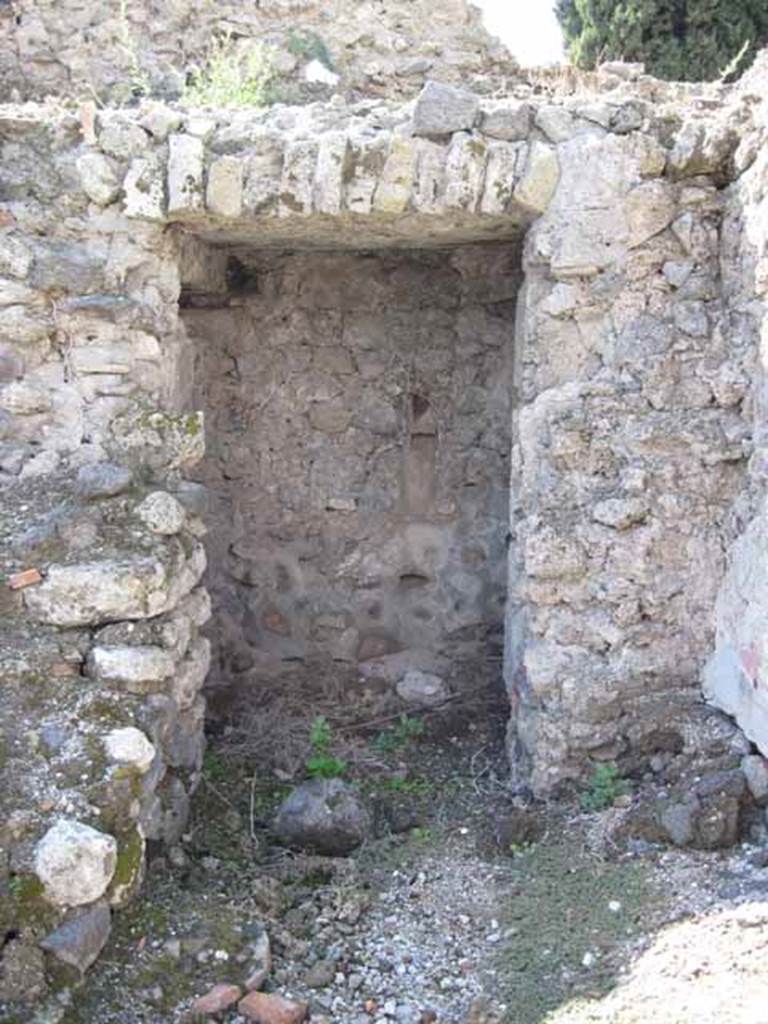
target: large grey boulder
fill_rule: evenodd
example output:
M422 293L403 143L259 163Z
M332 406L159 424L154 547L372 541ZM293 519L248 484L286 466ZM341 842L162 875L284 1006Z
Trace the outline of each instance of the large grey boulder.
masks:
M279 840L286 845L328 856L347 855L360 845L371 832L372 822L370 814L356 791L339 779L315 779L297 787L281 805L274 823L274 831Z
M431 81L426 83L416 102L413 123L413 134L420 136L444 136L459 131L472 129L478 118L480 109L479 98L468 91L446 84Z

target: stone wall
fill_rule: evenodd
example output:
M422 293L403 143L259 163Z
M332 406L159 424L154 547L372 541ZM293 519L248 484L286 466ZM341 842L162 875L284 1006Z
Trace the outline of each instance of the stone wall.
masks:
M206 411L207 454L197 478L209 489L209 583L214 597L218 658L209 683L266 681L301 666L310 674L389 675L398 666L434 671L463 687L477 688L485 677L499 677L504 604L515 299L520 282L520 248L494 245L416 252L293 255L240 253L241 290L210 298L209 308L186 308L182 318L197 347L198 406Z
M212 289L222 296L249 273L227 277L226 253L256 251L263 279L274 280L285 250L331 250L339 264L366 249L376 268L429 268L430 291L447 294L437 250L453 249L453 277L473 245L524 246L514 349L509 589L505 674L513 707L512 762L541 795L587 770L595 759L616 757L631 771L696 745L699 676L714 642L712 608L726 568L725 551L757 508L761 490L762 390L753 386L763 244L762 163L748 143L761 111L749 88L677 89L616 66L602 70L593 95L486 101L432 83L415 103L344 102L264 111L184 111L152 102L130 110L27 105L0 108L0 449L4 691L0 875L8 945L1 961L6 994L20 958L43 978L43 955L82 969L98 944L78 948L74 936L107 934L106 901L118 904L140 876L144 840L177 835L200 762L206 644L196 633L208 610L198 582L203 569L203 495L192 479L206 430L194 404L193 352L178 305ZM482 307L468 325L455 316L456 337L478 335L436 405L425 411L422 381L403 387L410 435L414 414L436 410L440 435L443 397L470 429L454 448L505 474L499 421L494 445L474 445L474 407L493 370L494 328ZM333 410L333 380L361 395L366 377L359 351L344 350L360 362L352 375L328 367L330 391L314 395ZM493 272L481 308L499 283L509 303L518 280ZM755 548L736 540L734 567L754 557ZM265 309L258 295L226 317ZM213 422L211 468L225 446ZM763 600L756 589L748 620L758 622ZM435 502L452 477L434 477ZM288 489L270 516L292 508ZM61 872L73 856L84 871ZM346 301L337 292L328 317Z
M351 4L345 0L267 0L167 3L162 0L95 0L14 0L0 4L0 102L14 98L39 99L52 95L81 100L98 96L100 100L121 103L141 94L177 100L190 70L205 65L215 33L230 35L242 55L254 40L273 49L274 95L290 102L323 98L338 90L351 98L363 96L415 96L427 77L471 86L483 92L503 83L517 69L506 50L483 29L479 10L463 0L444 0L438 6L421 0L372 0Z

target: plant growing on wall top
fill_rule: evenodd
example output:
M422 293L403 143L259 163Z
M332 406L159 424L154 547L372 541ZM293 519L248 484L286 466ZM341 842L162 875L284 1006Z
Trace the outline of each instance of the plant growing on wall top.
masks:
M301 30L291 29L285 46L291 54L309 61L316 60L329 70L334 71L333 62L325 42L319 34L311 30Z
M274 48L254 40L245 47L240 47L229 29L216 37L211 44L204 68L193 70L188 77L181 99L182 104L191 107L263 107L271 102L270 88L274 77Z

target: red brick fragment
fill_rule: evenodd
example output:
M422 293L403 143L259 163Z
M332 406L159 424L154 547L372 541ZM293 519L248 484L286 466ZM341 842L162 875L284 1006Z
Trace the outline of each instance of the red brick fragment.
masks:
M33 568L18 572L11 576L8 582L8 586L13 590L18 590L33 584L39 583L43 578L39 570Z
M246 996L238 1003L238 1012L249 1020L259 1024L299 1024L307 1018L308 1012L308 1004L295 1002L279 995L253 991Z
M241 990L239 986L232 984L220 983L215 985L206 993L196 999L192 1005L191 1010L193 1015L211 1016L221 1013L237 1002L241 995Z

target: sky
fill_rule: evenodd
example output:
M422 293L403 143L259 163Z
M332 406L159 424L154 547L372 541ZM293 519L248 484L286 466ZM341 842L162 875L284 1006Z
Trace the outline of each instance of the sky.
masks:
M483 10L486 27L504 42L521 65L531 66L558 62L563 59L561 33L553 12L554 0L472 0Z

